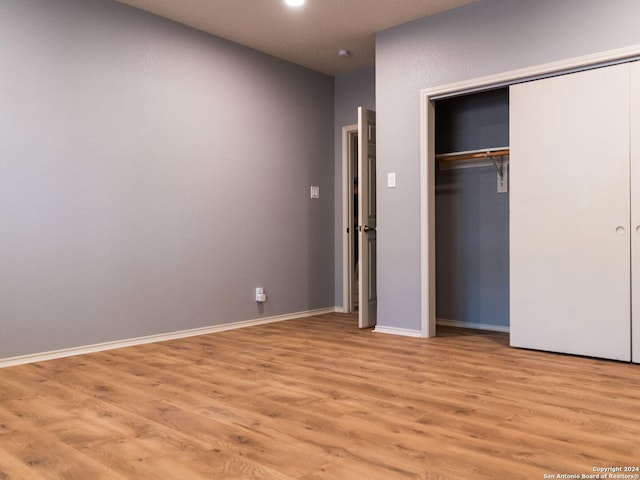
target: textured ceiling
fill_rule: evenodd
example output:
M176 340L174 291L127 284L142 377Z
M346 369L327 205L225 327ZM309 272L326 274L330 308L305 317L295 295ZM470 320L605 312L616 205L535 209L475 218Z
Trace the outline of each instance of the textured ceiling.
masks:
M118 1L255 49L330 75L337 75L374 66L375 58L375 33L382 30L470 3L478 0L308 0L305 6L293 9L284 5L283 0L118 0ZM348 58L339 57L337 52L342 49L350 50L351 54Z

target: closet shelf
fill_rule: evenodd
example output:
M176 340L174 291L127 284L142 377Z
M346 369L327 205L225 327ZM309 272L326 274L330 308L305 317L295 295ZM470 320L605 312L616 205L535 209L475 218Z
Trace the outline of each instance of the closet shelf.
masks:
M495 157L500 157L509 156L510 151L508 147L498 147L500 148L495 148L449 153L436 155L435 157L437 161L442 162L487 159Z
M506 181L507 170L505 166L510 153L509 147L492 148L436 155L435 158L439 165L439 170L447 170L467 168L472 168L493 165L497 171L498 177L498 193L503 193L507 192Z

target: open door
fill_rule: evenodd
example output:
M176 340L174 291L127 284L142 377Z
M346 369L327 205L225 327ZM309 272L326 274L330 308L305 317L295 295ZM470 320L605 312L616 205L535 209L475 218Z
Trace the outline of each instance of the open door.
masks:
M376 325L377 303L376 258L376 140L375 112L359 106L358 111L358 139L359 143L358 168L359 216L358 222L359 254L359 328L368 328Z

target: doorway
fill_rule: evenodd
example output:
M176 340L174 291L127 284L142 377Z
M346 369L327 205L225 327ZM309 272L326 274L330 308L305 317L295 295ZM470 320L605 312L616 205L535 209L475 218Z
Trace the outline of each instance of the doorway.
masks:
M509 130L509 89L505 87L435 100L435 146L436 162L434 175L435 192L436 294L436 314L437 324L484 330L509 331L509 194L508 190Z
M342 230L345 235L343 241L343 307L346 313L358 313L359 300L358 251L358 210L359 202L357 185L358 181L358 124L342 127L342 138L343 154L342 167L343 189L343 226Z
M638 47L614 50L506 72L447 85L422 90L420 94L420 223L421 249L421 332L423 337L434 337L436 333L436 270L435 175L436 171L435 136L435 102L445 98L507 86L532 80L625 61L638 56Z

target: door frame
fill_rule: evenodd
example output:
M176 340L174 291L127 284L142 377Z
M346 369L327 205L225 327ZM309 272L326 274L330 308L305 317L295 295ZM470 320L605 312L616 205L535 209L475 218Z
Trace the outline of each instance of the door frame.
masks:
M353 245L355 232L352 220L353 206L353 196L354 188L351 180L354 177L352 165L352 146L351 141L354 134L358 135L358 123L342 127L342 230L341 228L342 244L343 284L343 310L346 314L354 312L353 301L353 270L351 267L353 252L352 244Z
M530 67L431 88L421 89L420 94L420 242L421 273L420 286L421 308L421 337L429 338L436 336L436 279L435 226L435 113L434 100L507 86L518 83L586 69L626 62L640 59L640 43L632 46Z

